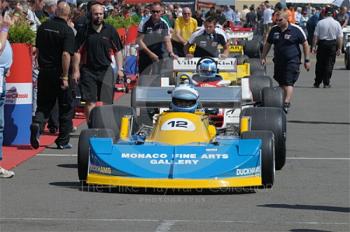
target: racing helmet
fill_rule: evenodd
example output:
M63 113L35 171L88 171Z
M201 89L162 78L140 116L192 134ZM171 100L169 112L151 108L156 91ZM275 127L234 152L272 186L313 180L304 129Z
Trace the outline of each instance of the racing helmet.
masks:
M189 74L185 73L179 73L177 76L179 84L191 84L191 78Z
M203 58L205 59L200 60L197 66L197 73L201 76L210 78L211 77L215 77L217 73L217 66L215 61L211 59L207 58Z
M170 105L171 110L175 112L185 112L194 113L198 106L198 99L199 95L197 91L194 88L187 84L183 84L185 85L180 85L173 90L172 95L172 101Z

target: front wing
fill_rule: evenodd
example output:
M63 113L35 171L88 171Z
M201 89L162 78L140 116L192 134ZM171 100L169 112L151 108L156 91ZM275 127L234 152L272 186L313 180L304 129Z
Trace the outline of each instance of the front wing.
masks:
M213 144L196 144L176 146L152 143L147 143L140 145L134 145L130 143L121 143L113 144L112 139L104 138L90 138L90 155L87 182L88 184L152 188L170 188L177 189L182 188L187 189L210 188L241 187L256 186L262 186L260 140L245 140L235 139L231 140L225 139L219 142L220 146Z

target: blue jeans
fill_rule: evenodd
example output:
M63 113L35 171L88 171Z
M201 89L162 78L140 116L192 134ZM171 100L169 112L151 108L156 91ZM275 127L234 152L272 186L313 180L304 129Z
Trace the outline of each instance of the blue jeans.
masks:
M4 123L4 107L5 103L6 87L5 74L7 73L8 69L3 70L0 70L2 75L4 75L4 78L2 91L0 94L0 160L2 160L2 151L3 141ZM0 69L4 69L3 68L0 68Z

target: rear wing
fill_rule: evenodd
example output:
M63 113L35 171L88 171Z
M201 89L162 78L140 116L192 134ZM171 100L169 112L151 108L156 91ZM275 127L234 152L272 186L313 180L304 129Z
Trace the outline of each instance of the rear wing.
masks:
M179 57L178 59L174 59L173 64L173 70L176 72L195 72L196 70L197 64L198 62L201 58L198 57L190 58ZM224 58L226 59L213 58L217 63L217 67L220 71L221 72L236 72L237 68L237 59L235 58Z
M241 106L242 95L240 86L234 86L232 87L223 87L219 88L205 87L195 87L199 94L199 101L202 107L207 108L215 107L224 108L236 108ZM152 87L138 86L132 90L131 103L133 107L138 108L169 108L171 101L171 92L175 87Z

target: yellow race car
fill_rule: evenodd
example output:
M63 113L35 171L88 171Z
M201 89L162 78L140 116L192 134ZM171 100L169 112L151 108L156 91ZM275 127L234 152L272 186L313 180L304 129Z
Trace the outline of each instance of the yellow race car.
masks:
M275 155L275 140L281 135L276 134L276 128L280 126L283 120L283 116L280 111L275 108L261 108L244 112L242 115L238 133L229 135L220 133L209 123L207 115L201 111L201 107L213 106L230 107L241 107L240 87L220 88L195 88L187 83L174 87L165 88L153 87L137 87L133 99L134 107L126 107L113 105L97 107L92 111L89 125L90 129L83 130L79 138L78 159L78 170L79 178L84 184L95 185L182 189L199 189L241 187L254 187L259 186L272 187L275 173L275 162L281 158ZM142 118L138 119L136 109L141 107L166 107L170 109L157 115L152 126L146 126L142 124ZM218 90L216 95L212 95L214 90Z

